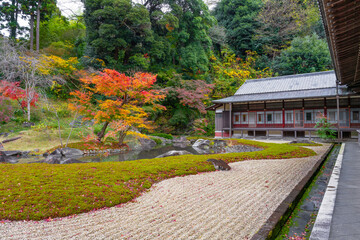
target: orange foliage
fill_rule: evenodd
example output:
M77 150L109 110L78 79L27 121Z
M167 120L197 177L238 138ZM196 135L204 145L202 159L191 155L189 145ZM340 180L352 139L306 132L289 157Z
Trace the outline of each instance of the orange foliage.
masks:
M128 131L132 126L140 128L151 129L151 125L146 119L148 115L143 108L143 106L152 106L154 110L159 109L164 109L166 108L156 103L166 96L159 91L151 88L156 80L156 76L149 73L135 73L133 77L130 77L111 69L106 69L95 75L86 75L79 80L84 83L84 87L81 91L77 91L70 93L75 97L74 102L70 104L70 108L76 109L82 114L86 116L84 120L95 119L96 123L108 122L113 130L105 136L112 136L116 133L122 133ZM94 94L103 96L95 98Z

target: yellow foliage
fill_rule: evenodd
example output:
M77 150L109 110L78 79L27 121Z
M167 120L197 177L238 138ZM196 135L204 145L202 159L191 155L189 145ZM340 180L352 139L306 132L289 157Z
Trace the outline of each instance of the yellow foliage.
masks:
M75 57L70 58L66 60L60 57L53 55L48 56L46 55L41 55L39 61L40 59L41 64L39 68L39 70L42 74L47 75L58 74L67 75L72 73L77 70L75 66L79 63L78 59Z

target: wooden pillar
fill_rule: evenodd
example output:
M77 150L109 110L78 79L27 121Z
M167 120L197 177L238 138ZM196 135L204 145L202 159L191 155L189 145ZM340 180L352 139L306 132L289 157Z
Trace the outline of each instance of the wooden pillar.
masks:
M230 118L229 116L230 120L229 118L230 125L229 128L229 138L233 137L232 136L232 103L228 103L230 104L230 113L229 111Z
M324 116L327 117L327 111L326 98L324 98Z
M285 128L285 107L284 100L282 100L282 127Z
M241 130L241 138L243 138L243 130Z
M347 126L350 127L351 127L351 99L349 95L348 98L348 119Z
M311 135L311 131L309 131L309 139L310 141L312 136Z
M296 130L294 131L295 139L297 139L297 131Z
M266 133L266 137L269 138L269 130L267 130Z
M221 138L222 137L223 139L224 135L224 131L223 129L224 127L224 122L225 116L224 118L225 112L225 104L223 104L223 108L222 121Z

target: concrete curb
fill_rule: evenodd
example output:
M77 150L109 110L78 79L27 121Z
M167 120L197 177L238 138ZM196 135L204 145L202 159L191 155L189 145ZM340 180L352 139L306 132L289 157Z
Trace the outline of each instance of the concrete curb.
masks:
M288 218L291 214L296 205L300 200L307 187L320 169L320 167L325 160L328 155L333 147L332 144L327 151L323 154L308 173L295 187L291 192L283 201L260 229L251 239L252 240L274 239L280 231L282 227Z
M338 185L342 163L345 145L345 143L342 143L332 174L330 179L323 199L320 208L314 225L309 240L328 240L330 235L330 231L332 218L334 209Z

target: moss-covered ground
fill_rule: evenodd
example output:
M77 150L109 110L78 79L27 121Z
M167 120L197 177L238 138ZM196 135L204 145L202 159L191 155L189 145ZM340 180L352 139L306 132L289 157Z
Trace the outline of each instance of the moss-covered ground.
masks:
M215 171L213 165L205 161L210 157L206 155L184 155L173 157L137 160L138 161L55 165L42 163L24 164L0 164L0 220L36 220L68 216L101 208L115 206L132 200L138 196L156 182L169 178L202 172ZM211 155L211 158L222 159L228 162L233 162L252 159L273 159L303 157L315 155L315 151L287 144L280 144L266 143L247 140L231 140L229 144L242 144L255 146L265 149L261 151L253 152L218 154Z

